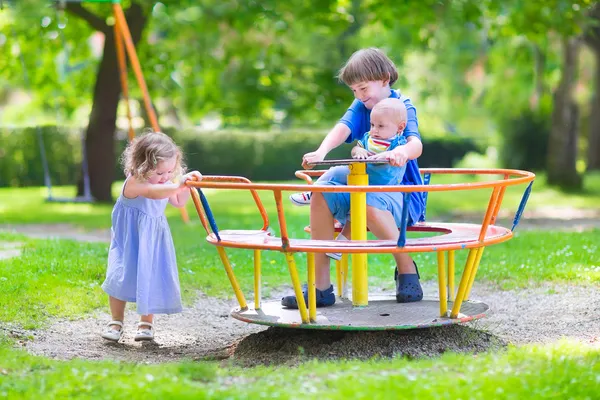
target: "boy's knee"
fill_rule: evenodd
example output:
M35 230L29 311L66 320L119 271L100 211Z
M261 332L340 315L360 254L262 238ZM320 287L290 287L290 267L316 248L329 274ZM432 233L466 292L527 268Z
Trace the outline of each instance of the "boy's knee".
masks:
M312 192L311 199L311 204L310 202L311 208L317 204L325 202L324 198L323 193L319 192Z
M383 211L375 207L367 205L366 210L367 219L370 220L375 220L381 218L384 211Z

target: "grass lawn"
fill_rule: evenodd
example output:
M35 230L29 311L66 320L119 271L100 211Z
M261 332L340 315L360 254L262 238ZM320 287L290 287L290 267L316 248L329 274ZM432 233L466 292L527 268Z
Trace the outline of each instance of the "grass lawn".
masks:
M155 398L232 399L278 398L379 399L395 398L486 399L510 398L515 399L546 399L550 398L595 399L600 390L600 351L579 343L563 341L552 345L511 348L506 351L475 356L469 355L445 354L439 358L411 361L406 359L326 362L310 361L296 368L280 367L276 368L262 367L243 369L235 367L220 367L214 362L185 362L156 365L139 365L106 361L97 362L77 360L62 362L31 356L22 351L13 350L6 344L0 344L0 398L18 399L25 398L61 399L68 398L121 399Z
M448 354L436 359L411 361L407 359L327 362L310 362L297 368L255 368L251 370L220 366L213 362L184 362L151 366L78 360L62 362L32 356L12 348L12 341L0 331L0 398L63 398L76 396L99 398L314 398L379 398L419 396L426 398L595 398L600 391L600 350L586 345L570 342L510 349L505 352L475 356ZM21 257L0 261L0 322L11 322L29 328L45 323L52 317L77 317L107 304L100 287L105 273L107 244L56 240L31 239L8 233L0 233L0 241L19 241L24 245ZM519 230L512 241L486 249L477 279L507 287L524 287L545 282L563 282L598 285L600 281L600 231L573 233ZM191 224L183 224L176 209L169 209L168 216L176 245L184 299L189 303L198 288L211 295L232 297L230 287L215 249L204 242L205 233L195 218ZM42 202L43 188L0 189L0 223L70 223L92 229L109 227L111 205L51 204ZM259 228L261 223L248 193L206 191L220 228ZM600 207L600 175L588 177L583 193L561 193L544 186L543 178L536 181L528 208L545 206ZM459 211L484 210L490 192L477 191L471 196L453 196L447 199L430 196L429 218ZM290 282L283 256L276 252L264 252L263 257L263 279L265 291ZM369 272L372 285L392 287L393 281L391 256L369 256ZM252 263L248 252L230 249L229 254L247 298L251 298ZM290 235L301 237L308 220L308 209L285 205ZM420 254L415 257L425 280L436 278L435 254ZM519 192L510 190L505 197L506 205L514 210L524 187ZM272 224L276 225L273 200L263 196ZM466 255L459 252L458 266L462 264ZM303 265L303 256L298 255L299 266Z

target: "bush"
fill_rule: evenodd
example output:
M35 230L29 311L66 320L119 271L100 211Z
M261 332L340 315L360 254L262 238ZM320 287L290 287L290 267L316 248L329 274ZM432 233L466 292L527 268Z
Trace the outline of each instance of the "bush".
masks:
M546 159L551 127L551 115L548 107L540 107L540 109L535 111L527 109L522 111L519 115L512 117L506 119L500 123L500 131L503 138L500 157L501 163L504 168L531 170L535 171L544 170L546 166Z
M75 183L79 175L81 158L81 131L73 129L63 129L59 131L55 126L40 126L39 130L35 127L20 128L10 130L6 128L0 129L0 187L11 186L38 186L44 184L44 173L40 153L40 142L38 138L38 132L42 136L51 177L52 184L61 185Z
M317 148L325 136L325 132L255 133L240 131L221 131L206 133L200 133L190 130L175 132L167 129L166 133L172 136L183 149L188 167L200 170L204 174L227 175L241 175L253 180L279 180L292 179L296 170L301 169L300 163L302 155ZM26 128L9 131L0 129L2 148L0 152L0 186L38 186L44 183L42 166L39 156L39 145L37 141L35 128ZM75 184L80 172L81 146L79 132L72 130L58 132L55 127L41 127L46 147L53 185ZM481 153L480 149L469 139L452 137L435 137L424 142L424 151L418 162L421 167L451 167L467 153L473 151ZM349 158L351 145L345 144L329 153L328 158ZM126 144L125 140L117 140L116 145L117 154L121 154ZM119 177L123 177L120 165L114 165Z
M431 139L423 138L423 154L418 159L420 167L436 168L446 168L453 167L467 154L471 152L479 154L484 154L484 146L478 146L473 139L456 136L443 136Z

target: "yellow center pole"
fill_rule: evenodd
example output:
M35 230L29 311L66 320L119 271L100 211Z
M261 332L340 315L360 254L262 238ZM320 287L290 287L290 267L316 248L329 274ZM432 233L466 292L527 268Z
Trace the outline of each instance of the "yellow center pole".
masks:
M363 253L352 253L352 294L353 306L364 306L368 305L367 255ZM366 196L366 192L352 192L350 196L351 240L367 240ZM368 186L368 176L366 173L366 164L362 163L354 163L349 166L350 173L348 177L348 185L353 186Z

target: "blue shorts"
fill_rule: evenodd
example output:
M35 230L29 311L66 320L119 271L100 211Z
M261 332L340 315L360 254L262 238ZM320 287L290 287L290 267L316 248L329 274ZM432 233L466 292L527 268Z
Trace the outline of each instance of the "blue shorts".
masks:
M384 211L389 211L393 216L397 226L400 227L402 215L404 193L400 192L392 192L388 193L366 193L366 205ZM344 225L349 220L350 208L350 193L330 192L328 193L322 193L334 218ZM346 186L349 169L347 166L337 166L330 169L317 180L316 185L333 185ZM408 226L413 224L409 217Z

